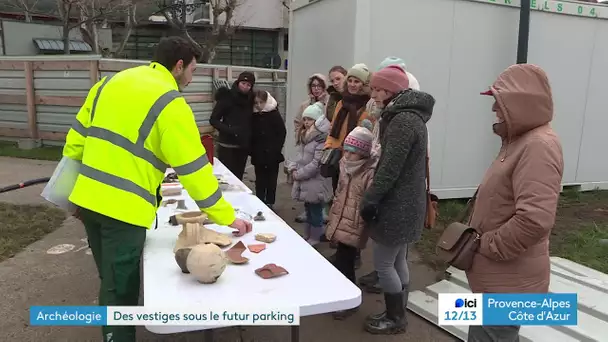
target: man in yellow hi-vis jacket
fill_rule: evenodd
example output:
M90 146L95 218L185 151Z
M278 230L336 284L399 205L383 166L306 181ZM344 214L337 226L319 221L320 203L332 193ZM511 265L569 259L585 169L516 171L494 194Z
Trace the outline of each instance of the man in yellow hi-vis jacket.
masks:
M186 39L171 36L160 41L154 61L149 65L126 69L112 76L105 77L92 88L76 118L76 122L67 135L63 155L81 163L80 172L69 200L79 208L76 215L84 224L101 281L99 306L138 306L140 286L140 261L147 230L154 224L160 200L159 189L166 170L170 166L176 171L182 184L197 204L215 223L236 228L235 235L239 236L251 231L251 223L236 218L234 209L223 197L200 139L198 128L192 111L179 90L191 82L198 55L197 51ZM105 342L135 342L135 327L102 327Z

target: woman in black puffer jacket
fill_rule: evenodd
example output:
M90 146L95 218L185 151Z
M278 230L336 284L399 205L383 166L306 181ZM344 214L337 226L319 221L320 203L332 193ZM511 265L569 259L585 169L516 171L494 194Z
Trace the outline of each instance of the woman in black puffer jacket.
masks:
M251 123L253 112L254 102L253 87L255 83L255 78L252 72L243 72L233 84L231 89L223 88L218 89L215 96L216 104L212 112L209 122L219 133L219 137L217 155L219 160L238 178L242 181L251 143Z

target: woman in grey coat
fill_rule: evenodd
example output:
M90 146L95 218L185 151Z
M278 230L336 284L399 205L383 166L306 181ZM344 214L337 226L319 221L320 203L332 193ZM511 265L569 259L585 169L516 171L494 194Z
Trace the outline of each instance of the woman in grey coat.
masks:
M298 155L288 166L288 171L292 176L294 182L292 190L292 198L305 203L306 219L305 239L312 245L319 244L319 237L323 234L324 228L323 208L333 195L331 179L323 177L320 172L320 161L325 141L330 128L330 123L324 115L324 105L318 102L307 107L303 112L302 119L306 129L300 133L297 139Z
M365 193L360 209L361 217L366 221L371 238L374 242L374 264L384 295L386 309L383 313L369 316L365 327L368 332L375 334L400 334L406 331L407 322L405 316L409 284L409 271L406 259L408 244L419 240L424 226L426 207L426 179L427 131L426 122L430 119L435 101L433 97L426 93L410 89L407 75L400 67L389 66L373 74L371 82L372 96L376 101L376 105L382 108L380 126L380 141L382 150L372 185Z

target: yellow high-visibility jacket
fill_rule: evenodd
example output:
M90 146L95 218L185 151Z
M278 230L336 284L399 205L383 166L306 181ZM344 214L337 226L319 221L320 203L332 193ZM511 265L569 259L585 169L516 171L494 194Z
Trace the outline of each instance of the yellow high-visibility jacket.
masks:
M211 220L221 225L231 225L235 219L234 209L223 197L201 141L193 112L179 91L178 85L171 73L163 65L152 63L148 66L134 67L104 78L92 87L82 107L76 117L76 122L67 134L63 155L82 163L74 188L68 200L76 205L124 222L149 229L154 222L158 206L157 191L168 167L172 167L178 175L181 183L203 212L207 213Z

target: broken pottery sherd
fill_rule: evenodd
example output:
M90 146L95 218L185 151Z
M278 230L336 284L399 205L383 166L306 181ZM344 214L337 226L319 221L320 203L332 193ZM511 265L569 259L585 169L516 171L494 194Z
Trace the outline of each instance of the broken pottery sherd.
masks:
M163 207L166 207L167 205L174 204L178 202L176 199L170 199L163 201Z
M253 244L247 246L250 251L254 253L259 253L267 248L265 244Z
M225 235L212 230L205 227L202 223L207 217L206 213L198 212L188 212L175 215L175 222L182 225L182 230L178 236L176 244L174 248L174 252L182 248L188 248L200 244L211 243L221 247L228 247L232 242L231 238Z
M267 243L271 243L275 241L277 236L271 233L261 233L255 235L255 240Z
M181 248L175 252L175 259L183 274L184 273L190 273L187 268L187 260L188 256L191 251L191 248Z
M258 211L256 215L253 219L255 221L265 221L265 218L262 211Z
M247 258L242 256L242 254L246 249L246 248L242 241L237 242L235 245L225 252L227 258L231 263L236 264L244 264L248 262L250 260Z
M255 270L255 273L259 276L264 279L269 279L278 277L289 274L289 272L284 268L275 264L267 264L262 267Z
M200 283L207 284L215 283L224 271L227 265L227 261L223 251L217 246L213 244L200 244L193 247L188 255L186 264L187 268L190 272Z
M161 195L162 197L171 196L178 196L182 194L182 190L181 188L173 187L169 187L167 188L161 189Z

